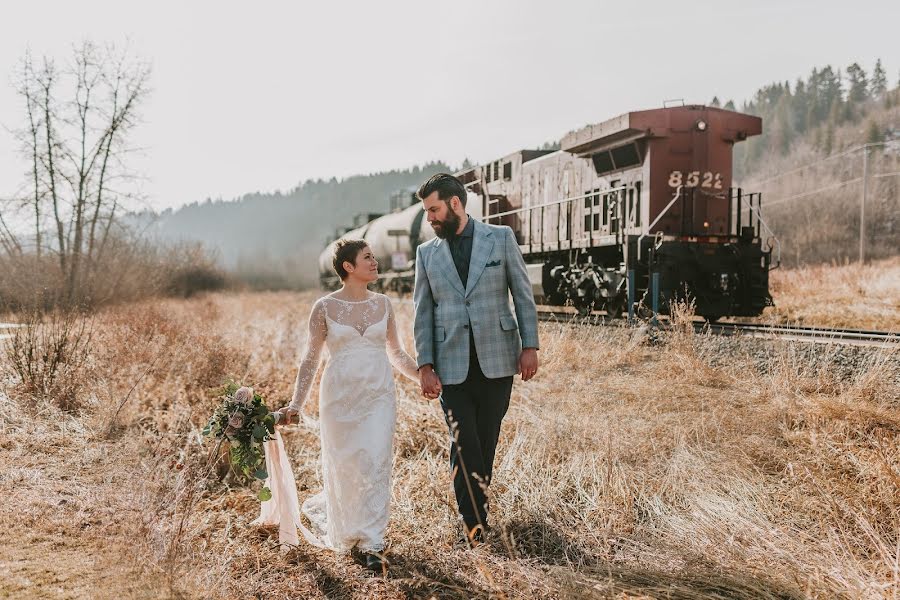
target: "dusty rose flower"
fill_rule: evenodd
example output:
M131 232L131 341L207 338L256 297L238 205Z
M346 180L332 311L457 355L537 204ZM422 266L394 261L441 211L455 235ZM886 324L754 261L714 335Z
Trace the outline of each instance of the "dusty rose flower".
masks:
M243 426L245 417L243 413L238 412L230 417L228 422L230 428L239 429Z
M240 388L235 392L234 396L234 400L239 403L244 404L250 404L253 399L253 392L252 388L244 386Z

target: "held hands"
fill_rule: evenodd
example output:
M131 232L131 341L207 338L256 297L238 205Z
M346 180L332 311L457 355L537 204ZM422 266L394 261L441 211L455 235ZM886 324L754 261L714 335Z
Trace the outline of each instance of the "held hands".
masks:
M274 412L281 415L281 417L277 423L279 426L284 425L299 424L300 419L299 416L299 410L292 409L288 406L285 406Z
M518 362L518 368L517 373L521 374L522 380L527 381L534 377L538 369L538 361L537 350L534 348L524 348L521 353Z
M432 365L423 365L419 370L419 376L421 389L423 394L426 398L433 399L439 397L442 391L442 387L439 376L434 371Z

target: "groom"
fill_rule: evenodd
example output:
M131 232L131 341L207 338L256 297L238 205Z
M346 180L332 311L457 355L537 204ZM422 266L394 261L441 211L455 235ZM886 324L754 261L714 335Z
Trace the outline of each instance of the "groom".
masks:
M419 246L416 253L415 306L414 330L421 387L426 398L439 398L451 433L450 460L457 503L471 545L481 543L487 523L487 487L491 479L494 457L502 420L507 411L514 375L520 373L524 382L532 378L538 370L538 339L536 309L525 263L511 228L485 224L471 218L465 211L467 193L461 182L450 174L435 174L416 192L437 237ZM508 300L511 291L517 319L513 317Z

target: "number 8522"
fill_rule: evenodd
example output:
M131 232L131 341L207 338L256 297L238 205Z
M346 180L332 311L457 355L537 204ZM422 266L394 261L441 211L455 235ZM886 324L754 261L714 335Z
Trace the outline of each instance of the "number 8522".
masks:
M680 186L690 188L697 187L717 189L722 189L723 185L722 181L722 177L720 173L694 171L688 172L684 172L676 170L671 172L669 177L668 184L671 187L676 188Z

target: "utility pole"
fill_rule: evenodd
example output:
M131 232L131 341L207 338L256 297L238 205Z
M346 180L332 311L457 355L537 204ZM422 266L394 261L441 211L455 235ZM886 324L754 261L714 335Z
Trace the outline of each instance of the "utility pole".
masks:
M867 198L868 184L868 160L869 144L863 145L863 181L860 211L860 229L859 252L859 261L861 265L865 263L866 240L865 219L865 210Z

